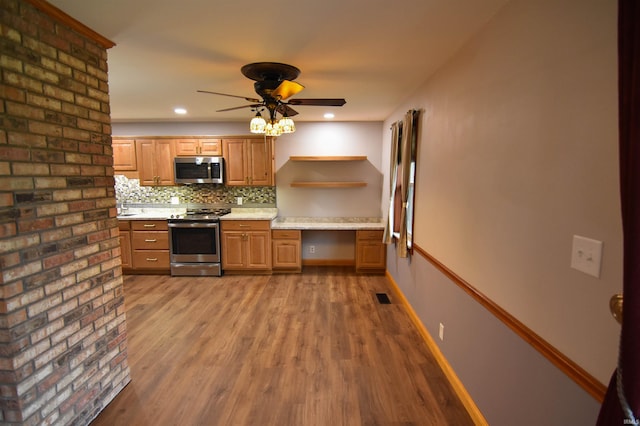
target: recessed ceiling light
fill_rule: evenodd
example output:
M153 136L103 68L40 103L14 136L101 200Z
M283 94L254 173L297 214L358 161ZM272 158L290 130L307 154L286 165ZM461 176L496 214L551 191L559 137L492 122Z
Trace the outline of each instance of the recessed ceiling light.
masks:
M325 119L331 119L335 117L336 116L332 113L325 113L324 116Z
M185 115L187 112L188 111L184 108L178 107L179 108L175 108L174 111L175 113L181 115Z

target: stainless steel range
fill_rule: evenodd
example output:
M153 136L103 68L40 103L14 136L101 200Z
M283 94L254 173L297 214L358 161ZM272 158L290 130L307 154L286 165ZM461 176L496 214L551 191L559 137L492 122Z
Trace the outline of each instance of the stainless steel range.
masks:
M229 213L231 209L200 209L198 210L189 210L183 215L179 215L168 219L170 251L171 276L222 276L221 262L220 223L220 216Z

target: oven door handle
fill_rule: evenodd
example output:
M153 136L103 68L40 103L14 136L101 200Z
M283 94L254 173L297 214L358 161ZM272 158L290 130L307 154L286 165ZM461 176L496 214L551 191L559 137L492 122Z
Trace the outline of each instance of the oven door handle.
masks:
M173 228L213 228L218 227L219 223L220 222L182 222L178 223L168 223L168 227Z

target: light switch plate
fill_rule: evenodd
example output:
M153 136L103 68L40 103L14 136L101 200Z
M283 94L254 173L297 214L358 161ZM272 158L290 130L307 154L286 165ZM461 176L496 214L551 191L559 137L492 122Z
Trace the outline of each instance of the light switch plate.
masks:
M573 238L571 262L571 267L575 269L598 278L600 277L601 262L602 256L603 242L596 240L576 235L574 235Z

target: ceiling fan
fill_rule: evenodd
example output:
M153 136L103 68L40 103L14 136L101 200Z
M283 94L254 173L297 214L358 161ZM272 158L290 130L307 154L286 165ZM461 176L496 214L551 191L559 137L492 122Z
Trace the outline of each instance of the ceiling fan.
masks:
M347 102L343 98L289 98L303 90L304 86L294 81L300 75L300 70L292 65L272 62L258 62L245 65L240 70L245 77L255 81L254 86L255 91L261 99L203 90L197 92L240 98L245 100L251 104L217 110L217 112L229 111L244 108L251 108L257 111L256 117L260 117L260 108L264 106L269 112L270 124L276 124L276 113L280 114L285 118L292 117L299 113L290 106L342 106Z

